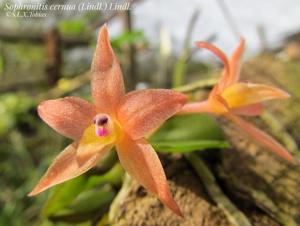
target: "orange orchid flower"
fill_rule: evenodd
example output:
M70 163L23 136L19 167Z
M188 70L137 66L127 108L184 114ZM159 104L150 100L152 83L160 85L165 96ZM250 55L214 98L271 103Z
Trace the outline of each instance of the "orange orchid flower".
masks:
M100 159L115 145L121 163L127 172L149 191L155 195L168 207L178 215L182 216L181 212L171 194L162 165L155 151L144 137L155 130L167 119L179 111L186 102L186 96L178 92L164 89L152 89L135 91L125 94L122 74L119 62L110 44L107 28L105 24L100 30L96 49L91 67L92 75L91 85L94 104L76 97L69 97L45 101L38 106L38 114L46 123L59 133L74 140L74 142L65 148L58 156L38 183L29 196L35 195L53 186L78 176L95 166Z
M294 159L286 149L274 139L270 136L250 123L242 119L238 115L256 116L262 113L263 107L261 102L273 99L281 99L288 98L289 94L277 88L271 86L260 84L256 84L245 82L239 82L240 72L240 61L244 50L245 42L243 38L241 38L240 43L229 60L224 53L220 49L213 45L206 42L195 42L198 47L207 49L214 53L222 62L224 65L224 69L221 77L218 83L214 87L207 100L201 102L186 104L179 113L180 114L202 112L211 113L217 115L223 115L234 122L239 127L249 135L257 142L278 155L287 161L294 162Z

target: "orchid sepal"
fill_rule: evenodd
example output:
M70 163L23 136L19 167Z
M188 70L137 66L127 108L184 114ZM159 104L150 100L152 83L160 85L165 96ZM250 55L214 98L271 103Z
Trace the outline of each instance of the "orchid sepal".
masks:
M229 60L218 47L206 42L197 42L196 45L201 48L204 48L209 50L220 59L224 66L221 77L210 93L207 100L196 103L188 103L178 114L197 113L205 112L220 116L224 116L230 119L238 126L251 136L255 140L262 145L289 162L294 162L293 158L285 148L274 139L262 131L235 115L257 116L261 114L263 110L262 102L275 99L285 99L291 96L287 92L272 86L242 82L238 82L240 75L240 70L241 58L244 51L245 44L245 40L241 38L238 46Z
M157 156L151 145L143 138L152 132L166 120L179 111L187 101L186 95L170 90L148 90L136 91L125 94L123 79L121 68L110 44L107 27L105 24L100 29L99 35L91 69L92 75L91 85L92 89L93 104L76 97L46 101L39 106L39 115L51 127L62 134L73 139L74 143L61 152L42 178L29 195L33 196L53 186L80 175L95 166L113 146L117 146L117 151L126 168L130 165L134 165L134 170L129 169L131 175L135 178L147 189L156 196L177 215L183 216L171 193L163 169ZM142 177L137 176L139 171L142 172L145 166L138 160L134 159L134 154L127 146L134 147L138 155L142 156L148 165L146 168L149 173ZM138 164L130 162L131 160Z

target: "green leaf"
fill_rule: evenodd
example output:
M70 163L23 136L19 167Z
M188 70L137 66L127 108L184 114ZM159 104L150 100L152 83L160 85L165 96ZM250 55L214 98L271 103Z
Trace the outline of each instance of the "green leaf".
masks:
M77 20L78 21L72 20L64 20L60 22L59 22L58 26L59 30L62 34L71 35L78 35L84 33L85 29L85 26L84 22Z
M4 57L1 55L0 56L0 80L2 78L5 66L5 64ZM0 53L1 54L1 51Z
M26 116L26 111L28 111L33 104L32 100L27 94L21 93L5 93L0 96L0 135L2 135L15 126L19 114L25 114Z
M87 179L85 175L82 175L82 176L75 178L60 185L59 185L49 198L45 205L43 209L43 215L47 217L48 217L54 214L58 211L69 205L84 189L85 187L85 183Z
M90 175L92 176L85 175L75 178L58 186L54 192L49 198L44 207L43 212L43 216L53 219L68 219L76 213L83 216L79 220L87 218L85 213L92 211L102 205L101 203L105 203L109 201L114 194L114 192L109 189L103 189L107 186L110 187L109 183L117 186L121 186L124 171L119 163L116 163L109 171L102 175ZM104 193L106 197L101 197Z
M121 185L123 176L124 175L124 171L120 164L118 163L116 163L108 172L102 175L94 175L90 176L87 182L86 187L87 188L91 188L97 186L103 185L106 183L110 183L117 186L120 185Z
M128 32L128 31L121 34L121 35L111 41L113 47L119 47L123 45L124 44L132 44L139 41L144 41L145 39L143 31L134 31Z
M59 211L54 215L49 218L53 221L57 221L73 223L77 223L86 221L94 218L95 214L99 217L107 212L110 205L116 194L111 188L111 186L104 186L100 189L92 189L86 190L79 195L68 207L63 209Z
M206 114L191 114L189 115L175 116L166 121L155 133L150 139L151 144L154 146L157 151L164 152L180 152L180 153L206 149L211 148L223 148L228 147L228 143L224 141L223 133L219 126L213 118Z
M223 132L222 131L215 120L207 114L192 114L188 115L183 115L175 116L166 121L155 133L150 139L152 141L165 141L184 140L182 141L191 140L224 140Z
M93 211L97 209L103 205L109 203L114 199L115 193L114 191L110 189L110 186L105 186L101 189L94 189L86 190L79 195L69 208L70 212L74 213L75 212L81 213L84 212L89 212Z
M171 152L184 153L189 152L197 150L202 150L212 148L225 148L229 147L229 146L228 142L224 141L210 140L191 140L187 141L171 141L173 142L167 141L157 142L152 144L155 149L160 152L165 153L173 153Z

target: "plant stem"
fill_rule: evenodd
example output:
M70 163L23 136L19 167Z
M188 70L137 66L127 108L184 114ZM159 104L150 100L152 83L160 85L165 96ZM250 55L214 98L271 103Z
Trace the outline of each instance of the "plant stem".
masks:
M240 211L237 208L226 196L218 185L216 181L214 176L210 170L202 160L196 153L187 153L189 154L185 154L185 158L188 160L191 165L195 170L197 174L203 182L204 186L205 186L208 193L220 209L222 209L226 216L229 222L230 222L235 226L250 226L252 225L245 215Z
M129 191L131 184L132 181L130 176L126 173L125 174L123 184L119 192L113 201L110 207L109 213L108 215L109 221L113 226L115 223L115 221L119 213L120 205L123 202Z

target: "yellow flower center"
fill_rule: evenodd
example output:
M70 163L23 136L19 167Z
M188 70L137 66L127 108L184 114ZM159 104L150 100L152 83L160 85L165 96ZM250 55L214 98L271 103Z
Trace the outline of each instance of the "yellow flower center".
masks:
M112 144L116 142L118 140L122 139L123 135L123 132L121 126L118 122L117 120L111 118L109 115L105 114L97 114L94 118L93 123L88 127L85 130L79 142L79 144L77 152L80 153L85 153L83 152L91 151L91 149L95 149L96 152L96 150L104 145Z
M228 101L221 96L219 95L213 95L209 97L208 102L209 105L213 112L218 115L221 115L229 111L228 110L226 107Z

